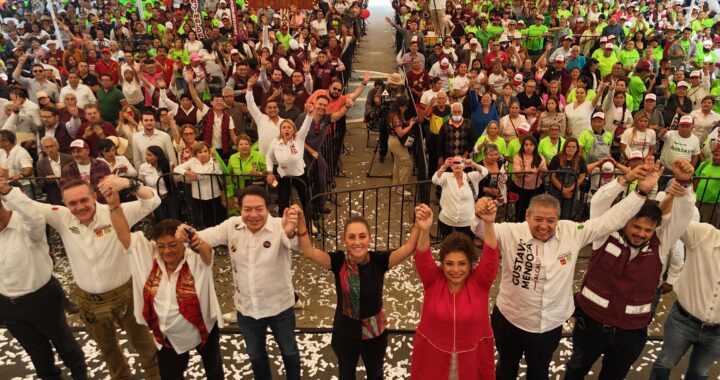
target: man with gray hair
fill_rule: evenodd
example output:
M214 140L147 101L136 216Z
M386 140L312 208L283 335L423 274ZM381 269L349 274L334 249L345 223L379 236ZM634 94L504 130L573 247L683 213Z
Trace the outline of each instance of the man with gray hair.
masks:
M28 197L33 198L35 193L29 180L24 180L23 178L32 176L33 172L33 159L26 149L17 144L17 139L16 134L8 130L0 130L0 164L6 165L9 170L9 179L15 185L19 186Z
M446 159L450 157L461 156L465 159L471 158L470 155L473 150L476 137L470 120L463 117L463 107L461 103L457 102L451 104L451 117L443 125L438 136L437 151L440 153L437 161L438 165L442 165Z
M68 154L60 152L59 144L56 138L52 136L45 136L40 141L40 146L44 154L38 161L36 167L38 177L45 178L37 181L37 185L47 194L47 202L54 205L62 205L62 197L58 181L61 176L63 167L73 162L73 157Z
M520 358L525 355L527 379L547 379L550 361L560 341L563 323L574 313L574 307L572 283L579 251L589 243L599 240L624 226L626 222L638 212L645 202L647 192L653 189L660 174L647 165L641 165L616 182L621 186L626 186L637 178L640 191L632 193L602 215L582 223L559 219L560 205L557 199L547 194L538 195L532 198L526 213L526 221L522 223L501 223L494 225L502 257L502 276L496 303L491 316L491 322L499 355L497 367L497 379L517 379ZM483 222L478 216L486 212L487 202L478 201L476 205L476 217L471 225L476 236L484 236Z

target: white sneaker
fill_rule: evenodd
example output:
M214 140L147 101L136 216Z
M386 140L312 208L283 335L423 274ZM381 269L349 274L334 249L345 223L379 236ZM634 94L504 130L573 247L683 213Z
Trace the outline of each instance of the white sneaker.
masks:
M223 314L223 319L226 323L231 324L236 324L237 322L237 312L233 311L234 312L231 312Z

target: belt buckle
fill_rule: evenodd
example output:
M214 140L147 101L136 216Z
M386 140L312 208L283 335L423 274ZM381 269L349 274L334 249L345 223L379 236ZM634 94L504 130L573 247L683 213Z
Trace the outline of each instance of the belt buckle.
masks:
M602 331L604 332L608 332L615 333L616 327L611 326L607 325L602 325Z
M701 330L715 330L719 328L720 326L720 324L716 324L708 323L701 322Z

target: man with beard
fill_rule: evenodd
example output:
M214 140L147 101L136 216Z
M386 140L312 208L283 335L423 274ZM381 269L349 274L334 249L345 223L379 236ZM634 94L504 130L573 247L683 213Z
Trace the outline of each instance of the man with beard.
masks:
M328 172L328 166L324 158L320 153L328 130L332 124L344 117L354 101L346 99L346 106L331 114L327 112L329 101L328 97L320 95L316 98L312 115L312 123L308 134L305 140L305 155L304 157L308 173L312 172L314 175L310 176L311 185L313 194L321 194L328 191L329 178L332 178L332 174ZM319 218L326 210L324 197L319 197L313 202L312 209L312 214L315 218ZM297 123L302 123L306 117L304 113L296 117Z
M98 202L102 203L106 203L104 198L100 192L98 187L101 180L106 176L111 174L110 167L104 162L91 157L89 152L90 150L87 142L80 139L76 139L70 145L70 151L74 161L62 167L61 177L59 179L61 188L70 181L79 179L89 183L97 195Z
M4 197L8 208L29 205L35 213L44 217L45 221L59 233L68 256L72 275L76 283L76 293L80 310L79 315L85 326L90 337L96 342L112 379L129 379L133 377L130 366L119 345L117 330L118 326L126 331L128 339L139 356L138 360L144 372L143 378L155 380L160 379L157 361L157 350L148 327L139 325L134 318L133 309L142 306L142 299L133 299L129 256L116 237L110 222L111 209L97 202L95 191L89 183L79 179L73 179L64 183L62 196L66 207L37 202L17 197ZM160 199L151 188L144 186L137 180L108 175L103 181L117 191L126 190L135 194L139 200L121 204L131 226L145 217L160 204Z
M517 379L519 363L524 354L529 379L547 379L553 354L560 341L563 323L573 314L574 308L572 283L580 249L591 242L601 240L624 226L626 222L638 213L645 202L647 193L653 189L661 173L654 165L640 165L624 177L620 177L606 186L620 186L624 188L635 179L639 179L637 187L639 191L632 192L625 198L602 215L582 223L559 219L560 205L558 199L545 193L531 198L523 223L495 223L495 229L502 258L502 272L500 289L491 318L491 322L499 355L496 374L498 380ZM484 236L484 223L479 216L485 212L482 202L478 202L472 228L476 236Z
M659 205L654 201L647 200L639 212L628 221L623 228L602 239L593 242L593 252L580 290L576 295L575 326L573 334L573 354L567 366L566 379L583 379L598 358L603 356L600 378L625 378L631 366L643 350L647 337L647 326L651 319L651 305L668 263L670 249L686 229L692 218L694 207L695 195L690 186L694 167L683 159L677 159L673 166L674 179L669 188L668 194ZM591 218L599 216L612 205L615 198L626 189L615 182L609 186L604 186L593 196L590 213Z
M87 121L81 125L77 131L76 136L78 138L84 140L88 143L91 157L98 157L100 153L99 148L99 141L109 136L116 136L116 130L112 123L102 120L100 113L99 106L94 103L85 107L85 113Z
M57 109L51 107L41 109L40 114L41 114L42 126L38 130L38 144L45 136L51 136L55 138L59 145L59 151L63 153L69 153L70 144L74 139L69 133L63 122L61 124Z

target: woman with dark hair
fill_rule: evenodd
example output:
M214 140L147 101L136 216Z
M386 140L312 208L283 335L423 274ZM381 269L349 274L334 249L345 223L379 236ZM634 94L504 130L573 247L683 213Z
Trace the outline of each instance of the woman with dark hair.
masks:
M215 289L213 273L213 249L195 233L191 234L189 241L176 236L182 224L176 219L167 219L155 224L152 229L152 241L148 240L142 231L132 233L122 208L117 191L103 186L103 193L112 211L110 216L115 234L130 256L133 286L134 314L137 322L148 326L155 339L159 372L162 379L182 379L189 363L189 352L195 349L202 358L206 378L214 380L225 379L219 343L219 328L223 327L220 308Z
M298 216L298 225L297 234L303 255L316 264L334 273L337 302L334 319L331 345L338 359L339 375L340 379L354 379L359 358L362 357L368 379L383 379L383 363L387 344L388 334L386 330L388 323L383 307L382 298L385 272L400 264L413 253L423 230L427 236L434 220L432 210L426 204L420 204L415 209L415 223L407 240L401 247L392 251L370 251L369 247L372 240L369 226L366 220L359 216L352 217L345 222L344 237L346 251L325 252L314 247L308 233L306 221L301 209L296 205L291 206L291 212L296 212Z
M553 172L550 177L550 185L549 193L557 197L561 205L560 219L570 219L573 203L577 188L584 183L587 171L586 160L582 157L577 138L572 137L567 139L562 149L550 162L548 169Z
M494 228L497 207L496 202L486 197L478 201L488 205L488 212L480 216L485 227L482 259L478 260L472 240L463 234L455 232L446 237L440 245L439 257L440 265L436 264L431 252L429 232L422 230L415 254L415 265L424 289L424 294L421 318L415 336L412 356L411 379L495 379L495 373L493 332L490 324L488 306L491 286L497 274L499 253Z
M598 62L596 58L591 58L586 61L585 65L582 70L581 75L582 78L585 78L587 85L587 89L597 91L602 80L602 77L598 69Z
M165 219L176 219L178 216L178 200L175 188L176 187L170 167L169 161L161 147L154 145L147 148L146 153L145 162L141 164L138 173L138 178L148 186L156 189L161 199L161 204L155 211L155 216L157 221Z
M513 159L513 171L520 174L514 174L513 179L513 191L517 193L519 198L515 205L515 219L518 223L525 220L525 215L531 198L536 195L542 192L543 182L540 172L547 171L546 161L538 151L538 144L534 137L528 134L520 138L520 152Z
M183 175L193 183L190 184L192 196L194 222L196 227L201 228L205 228L219 224L226 217L225 202L225 193L221 183L221 177L216 175L222 174L222 169L216 160L209 145L205 142L197 142L192 149L193 157L187 161L176 166L173 170L174 173Z
M118 145L116 145L114 141L109 138L100 140L99 145L100 157L97 159L106 162L110 168L112 174L123 175L133 177L137 175L137 172L135 168L127 158L121 154L118 154ZM125 149L127 149L127 144L125 140L119 140L117 136L109 136L119 142L123 141L125 144Z
M388 142L388 150L393 154L393 174L392 183L398 187L394 190L405 197L411 196L410 192L402 187L402 185L409 183L412 172L413 162L408 150L414 143L416 133L414 127L417 119L405 120L405 114L407 110L409 102L406 98L398 98L391 107L388 116L390 127Z

